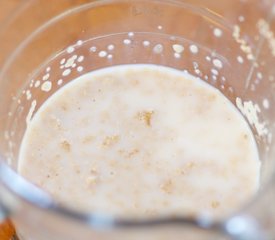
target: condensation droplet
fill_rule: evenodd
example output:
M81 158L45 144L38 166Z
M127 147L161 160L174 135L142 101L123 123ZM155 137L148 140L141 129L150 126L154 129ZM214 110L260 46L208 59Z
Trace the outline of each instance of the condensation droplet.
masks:
M250 89L251 91L255 91L256 89L255 85L253 84L251 84Z
M206 56L206 59L209 63L211 61L211 57L210 56Z
M191 53L196 54L197 54L199 50L197 46L193 44L189 46L191 47L189 48L191 52Z
M171 47L173 47L173 49L175 52L180 54L181 53L184 51L184 47L182 45L178 44L175 44Z
M42 78L43 81L45 81L49 79L50 75L48 72L47 74L45 74Z
M243 65L244 61L243 57L239 56L238 55L237 60L241 65L242 63Z
M82 40L78 40L76 44L79 46L80 46L84 43L83 42Z
M147 47L150 46L150 42L146 40L144 41L143 42L143 46Z
M67 53L69 53L69 54L73 52L74 52L75 48L71 46L67 48Z
M109 60L113 58L113 56L114 55L110 54L107 56L107 60L108 58Z
M239 16L238 18L239 22L244 22L245 19L244 16Z
M107 56L107 52L105 51L100 51L98 55L99 57L103 58Z
M51 67L47 67L46 72L50 72L51 71Z
M195 73L198 75L202 74L200 73L202 72L198 69L195 69Z
M90 48L91 53L92 52L96 52L97 51L97 47L93 46Z
M157 28L160 30L164 29L163 28L163 26L159 25Z
M262 105L263 103L263 107L266 109L269 109L270 106L269 101L268 99L264 99Z
M67 69L63 71L62 76L66 76L70 75L71 71L71 69Z
M133 37L134 36L134 32L129 32L128 35L129 37Z
M60 65L63 65L66 61L66 59L64 58L60 61Z
M220 38L223 34L222 30L218 28L214 28L213 32L214 36Z
M258 78L261 79L263 78L263 76L261 72L258 72L257 75Z
M216 76L220 74L219 73L216 69L211 69L212 74Z
M66 62L64 66L65 68L69 68L72 67L72 66L77 58L77 55L73 55L75 56L70 57Z
M35 100L33 100L31 104L31 105L30 109L26 118L26 122L28 126L30 122L36 107L37 101Z
M31 94L30 90L27 90L26 92L26 96L27 100L30 100L32 98L32 94Z
M43 83L41 87L41 90L45 92L49 92L51 90L52 86L52 85L51 81L47 81Z
M58 85L62 85L63 81L62 79L59 79L57 82Z
M198 69L199 65L198 63L194 61L193 64L194 69Z
M37 80L34 85L35 88L38 88L40 86L41 82L38 80Z
M222 64L221 60L217 59L214 59L213 62L214 66L220 69L223 68L223 64Z
M181 58L181 54L176 52L175 51L174 56L176 59L180 59Z
M123 42L126 46L127 45L131 44L131 40L129 39L124 39Z
M83 62L84 58L83 54L82 56L79 56L77 60L79 62Z
M156 47L153 48L153 52L157 54L161 54L162 53L164 48L162 44L158 44L154 46Z
M78 66L77 69L78 72L82 72L84 68L82 67L84 66Z
M108 45L107 49L110 51L114 50L115 46L113 44L109 44L111 45Z

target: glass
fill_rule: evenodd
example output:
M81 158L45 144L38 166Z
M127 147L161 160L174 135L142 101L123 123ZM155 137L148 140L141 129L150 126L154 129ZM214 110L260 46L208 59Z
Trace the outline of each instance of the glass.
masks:
M0 168L0 215L2 219L9 217L15 224L20 240L95 239L164 239L179 238L192 240L209 239L235 239L254 240L273 239L275 235L275 209L272 205L275 198L275 191L272 186L274 182L274 162L275 150L273 137L275 126L275 114L272 107L274 103L275 75L274 61L275 51L274 23L275 7L271 1L235 1L225 0L220 3L215 0L190 0L186 1L160 0L109 0L93 1L89 0L59 1L30 0L22 4L0 28L0 134L0 151L1 155ZM206 81L217 88L241 109L252 129L257 143L262 164L261 187L257 195L247 205L231 216L219 222L213 222L206 217L199 219L178 218L174 219L148 219L137 221L129 219L116 219L106 213L106 216L79 212L58 206L44 193L16 174L18 151L26 127L26 123L46 99L62 86L78 76L96 69L109 66L129 63L151 63L163 65L186 71ZM78 55L77 61L82 64L66 71L67 59ZM174 52L175 44L185 47L181 53ZM46 81L51 81L51 90L47 91Z

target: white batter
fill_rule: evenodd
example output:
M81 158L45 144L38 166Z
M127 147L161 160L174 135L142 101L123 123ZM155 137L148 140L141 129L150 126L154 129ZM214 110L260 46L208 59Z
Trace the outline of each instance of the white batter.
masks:
M210 214L216 218L223 217L242 206L258 190L260 170L260 163L254 138L245 120L232 104L216 89L196 78L174 69L152 65L124 65L91 72L69 83L48 99L37 112L27 128L21 147L19 163L19 173L48 192L62 204L88 211L108 213L118 216L151 216L167 214L172 215L197 216L201 214Z

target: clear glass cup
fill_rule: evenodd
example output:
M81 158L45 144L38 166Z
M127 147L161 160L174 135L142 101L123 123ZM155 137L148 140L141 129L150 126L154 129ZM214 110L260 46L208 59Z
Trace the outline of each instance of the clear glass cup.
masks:
M275 147L273 137L275 126L275 114L273 108L275 92L275 70L274 66L275 50L275 38L272 31L275 27L275 8L272 1L240 0L236 1L196 0L109 0L93 1L89 0L59 1L30 0L21 4L11 17L0 26L0 163L0 219L10 218L15 225L20 240L113 239L164 239L179 238L191 240L210 239L237 239L252 240L275 239L275 207L272 206L275 199L274 180ZM118 219L112 216L78 212L58 205L46 194L16 174L19 147L26 128L26 123L45 100L61 87L78 76L96 69L109 66L130 63L150 63L168 66L188 72L199 77L217 88L239 107L250 125L256 139L262 164L261 187L257 195L244 207L230 216L215 223L205 216L199 219L179 218L145 219L140 220L126 219ZM65 73L65 62L75 55L82 56L79 60L80 65ZM183 53L175 54L173 47L176 43L184 47ZM45 81L51 81L52 91L45 91L42 86Z

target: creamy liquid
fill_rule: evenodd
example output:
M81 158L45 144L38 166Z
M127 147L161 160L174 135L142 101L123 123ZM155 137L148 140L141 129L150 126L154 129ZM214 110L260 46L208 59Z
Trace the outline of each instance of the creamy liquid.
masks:
M240 207L257 191L259 183L260 163L256 146L251 130L242 116L232 104L216 89L199 79L174 69L152 65L124 65L95 71L80 77L62 88L43 104L29 124L22 143L19 162L19 173L48 192L62 204L87 211L100 212L129 217L167 215L197 216L201 214L208 214L216 218L223 217Z

